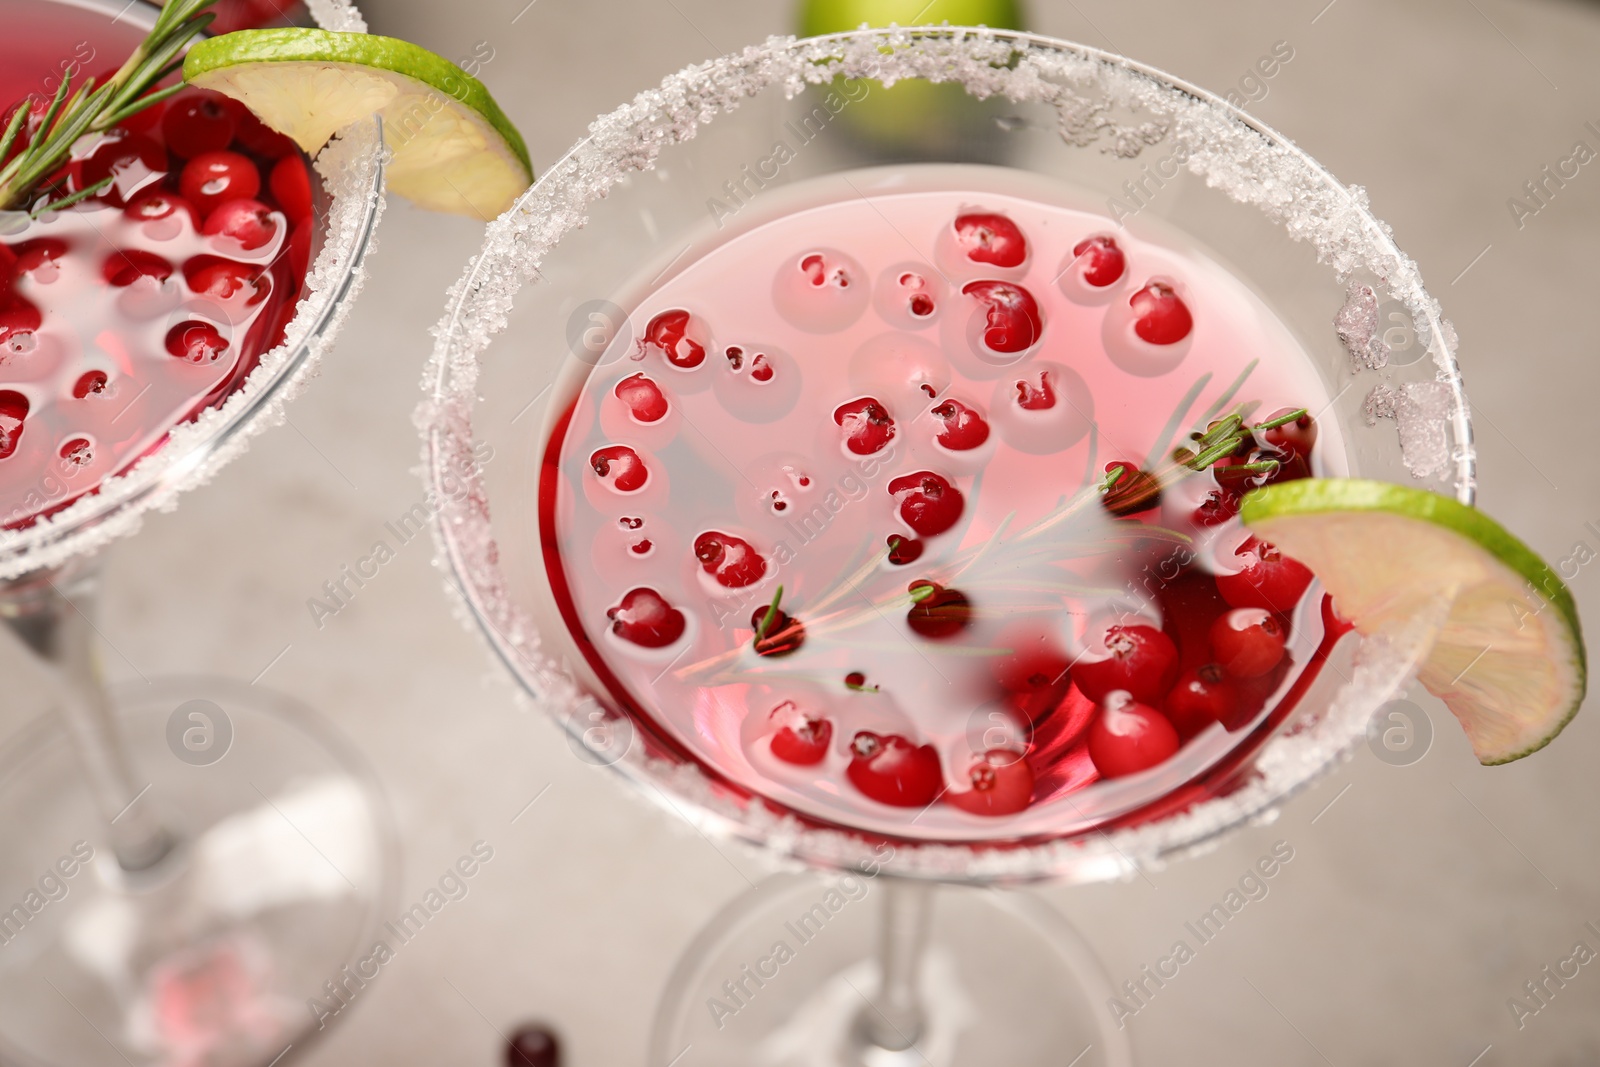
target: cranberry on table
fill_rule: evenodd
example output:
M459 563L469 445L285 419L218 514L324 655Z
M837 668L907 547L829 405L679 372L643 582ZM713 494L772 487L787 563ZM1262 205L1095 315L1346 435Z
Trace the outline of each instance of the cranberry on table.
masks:
M1273 613L1258 607L1233 609L1215 621L1211 629L1211 646L1216 660L1232 677L1244 679L1259 677L1268 673L1283 659L1286 639L1284 628Z
M560 1041L551 1028L540 1024L525 1024L515 1029L509 1037L505 1052L505 1067L560 1067L561 1061Z
M918 746L900 735L882 735L864 731L857 734L851 742L852 759L846 770L847 778L863 795L886 805L905 807L924 807L936 800L943 788L943 776L937 752L931 745Z
M953 806L975 815L996 816L1014 814L1027 808L1031 802L1036 778L1023 754L1007 749L990 749L977 757L968 770L969 790L945 793L944 800Z
M1176 729L1159 711L1122 693L1116 693L1106 700L1088 733L1087 748L1091 760L1103 778L1117 778L1147 770L1163 762L1179 750L1180 739Z
M1079 658L1072 670L1072 676L1084 696L1095 702L1105 701L1113 691L1124 691L1140 702L1157 703L1169 688L1178 666L1178 651L1172 640L1160 630L1145 624L1113 624L1105 629L1096 642L1096 646Z
M1162 709L1183 739L1188 740L1214 723L1232 721L1239 702L1237 689L1220 664L1208 663L1184 672L1167 695Z
M256 197L261 187L260 176L255 165L249 158L232 151L204 152L190 159L180 174L179 192L207 216L222 203L232 200L249 200Z
M1216 583L1219 593L1230 606L1264 608L1285 616L1289 614L1304 594L1312 579L1312 574L1304 565L1283 554L1272 544L1250 537L1239 546L1232 562L1240 568L1236 573L1216 575Z
M1129 302L1136 316L1134 329L1138 337L1151 344L1162 345L1174 344L1188 336L1193 326L1192 316L1187 306L1170 285L1157 281L1153 281L1132 295Z

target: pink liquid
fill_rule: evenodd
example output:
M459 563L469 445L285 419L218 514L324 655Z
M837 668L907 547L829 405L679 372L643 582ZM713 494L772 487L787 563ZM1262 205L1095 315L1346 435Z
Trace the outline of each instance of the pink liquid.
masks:
M863 199L844 184L820 185L803 209L728 236L635 302L631 329L579 386L549 446L540 500L553 588L599 690L726 781L810 818L901 836L967 838L1053 833L1132 812L1229 759L1310 680L1325 635L1319 599L1298 592L1270 613L1288 639L1281 663L1259 676L1232 678L1226 721L1195 721L1168 694L1178 675L1218 660L1210 630L1232 608L1214 574L1240 570L1238 519L1203 525L1195 510L1219 485L1211 474L1173 470L1172 448L1207 425L1206 411L1321 410L1328 397L1293 335L1246 286L1179 235L1152 228L1123 232L1061 187L1028 185L1010 172L934 166L902 169L898 190ZM1123 696L1085 695L1109 625L1164 631L1177 656L1141 700L1183 747L1133 774L1097 766L1090 735ZM1005 226L963 246L956 218L997 214L1021 231L1023 256ZM1310 463L1272 477L1303 476L1343 457L1336 426L1324 425ZM1074 251L1093 236L1109 236L1125 260L1118 266ZM1141 509L1132 467L1158 472L1160 503ZM1130 473L1106 502L1096 488L1119 463Z
M143 155L116 163L113 189L62 211L0 231L0 526L22 526L63 507L160 445L172 428L225 397L278 339L300 291L310 237L309 221L291 219L276 198L270 176L289 144L251 123L241 108L229 105L235 136L216 147L232 151L260 180L251 198L272 211L269 239L250 243L201 232L214 205L183 203L165 218L138 218L123 207L151 194L177 195L186 159L167 144L166 109L158 106L97 142L84 143L66 167L59 196L90 183L91 156L135 144ZM9 30L0 56L0 102L52 93L67 68L77 80L113 71L143 36L141 28L64 3L0 3ZM217 283L217 264L234 271L235 283Z

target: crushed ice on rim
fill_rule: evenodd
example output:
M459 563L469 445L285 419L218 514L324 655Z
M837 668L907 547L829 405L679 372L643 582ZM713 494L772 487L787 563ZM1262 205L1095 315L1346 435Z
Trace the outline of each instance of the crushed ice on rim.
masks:
M1397 423L1404 462L1414 476L1421 478L1446 471L1452 455L1447 429L1453 398L1449 387L1444 382L1404 382L1399 389L1384 385L1375 386L1369 393L1363 405L1364 419L1370 427L1380 419L1394 419Z
M1381 334L1377 295L1371 286L1353 282L1347 288L1346 301L1335 317L1334 324L1338 336L1351 356L1353 374L1364 369L1377 370L1389 363L1389 349Z

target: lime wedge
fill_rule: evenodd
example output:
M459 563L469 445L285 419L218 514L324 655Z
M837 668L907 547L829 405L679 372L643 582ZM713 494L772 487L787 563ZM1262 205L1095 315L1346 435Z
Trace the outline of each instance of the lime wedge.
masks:
M1445 621L1417 678L1459 719L1481 763L1493 765L1517 760L1547 745L1576 714L1586 690L1586 657L1575 602L1561 580L1534 552L1482 512L1435 493L1385 482L1329 478L1297 480L1252 491L1244 498L1240 517L1253 532L1302 562L1324 583L1340 614L1365 635L1383 630L1447 602Z
M262 122L296 141L308 154L317 152L337 130L376 114L383 117L385 140L394 153L387 171L387 186L395 193L430 209L491 219L506 210L532 180L532 168L524 142L481 83L450 61L405 41L374 35L299 28L240 31L204 40L191 47L182 66L187 83L223 93L245 104Z

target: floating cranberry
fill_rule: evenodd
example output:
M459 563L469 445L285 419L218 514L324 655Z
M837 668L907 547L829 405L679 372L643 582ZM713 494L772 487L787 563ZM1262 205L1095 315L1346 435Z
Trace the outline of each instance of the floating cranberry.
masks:
M958 245L967 259L973 262L1008 268L1020 266L1026 258L1027 243L1019 227L1010 219L1002 215L990 213L968 213L956 217L953 225Z
M1184 672L1167 695L1163 707L1167 717L1185 741L1217 722L1230 722L1238 705L1238 693L1220 664L1208 663Z
M1313 417L1307 412L1295 420L1260 432L1263 443L1285 456L1309 461L1318 436L1318 427ZM1284 408L1273 412L1261 421L1270 423L1293 413L1296 409Z
M712 530L702 533L694 541L694 553L706 573L712 575L719 584L728 588L743 588L759 581L767 574L767 561L746 541L736 536Z
M1109 477L1112 471L1118 471L1116 479L1100 497L1101 505L1114 516L1125 517L1149 510L1159 505L1161 494L1160 482L1153 475L1126 461L1114 461L1107 464L1105 469Z
M1178 665L1178 651L1172 640L1160 630L1145 624L1114 624L1105 628L1088 651L1079 658L1073 669L1073 677L1081 692L1091 701L1102 702L1114 691L1125 690L1138 702L1156 704L1170 687Z
M1140 772L1158 765L1175 754L1180 746L1179 735L1171 723L1153 708L1122 694L1106 701L1088 734L1087 749L1091 759L1102 778L1113 779Z
M1250 537L1236 549L1234 563L1240 568L1235 574L1217 574L1216 583L1219 592L1229 605L1237 608L1250 607L1263 608L1287 616L1303 596L1312 579L1312 574L1303 564L1283 554L1272 544Z
M71 468L80 468L86 466L92 462L94 457L93 445L88 439L81 437L74 437L63 442L58 451L59 458Z
M687 310L671 309L658 314L651 319L646 328L644 342L660 350L671 365L683 369L691 369L701 365L705 357L705 345L688 336L691 316Z
M974 298L986 307L986 325L982 335L983 345L995 353L1014 354L1024 352L1037 342L1042 332L1042 321L1037 304L1032 295L1019 285L1005 281L983 280L969 283L961 289L963 294Z
M631 448L619 445L605 447L594 452L590 458L590 465L595 474L618 492L633 492L642 488L649 479L649 470L637 453Z
M804 624L782 609L773 610L770 606L756 608L751 617L751 626L757 635L753 640L755 653L762 656L784 656L797 650L803 645L805 638Z
M833 413L833 421L843 429L846 449L857 455L871 455L883 449L896 434L896 427L887 409L873 397L863 397L840 405Z
M936 749L930 745L917 746L900 735L882 735L864 731L855 735L851 745L852 759L846 770L847 778L864 795L883 804L901 807L923 807L937 800L943 787L943 777Z
M774 369L765 353L757 353L753 358L749 374L752 380L758 382L770 382L774 376Z
M153 253L138 249L122 249L109 254L103 264L103 274L108 283L116 287L127 287L143 277L150 277L162 282L173 273L173 265L165 259Z
M547 1027L537 1024L527 1024L518 1027L508 1039L505 1051L504 1067L561 1067L560 1043L555 1034Z
M35 238L17 244L11 248L17 259L13 269L19 277L25 275L42 284L53 282L59 269L58 262L66 257L68 249L65 242L55 238Z
M930 537L945 532L957 523L964 509L964 497L944 476L928 471L920 471L891 480L887 488L889 493L896 498L899 516L914 532L924 537Z
M1284 628L1274 614L1263 608L1236 608L1215 620L1210 631L1210 643L1216 660L1231 676L1242 679L1257 678L1270 672L1283 659L1286 639Z
M1039 411L1052 409L1056 402L1056 396L1047 371L1039 371L1037 383L1026 378L1018 378L1015 383L1017 406L1028 411Z
M296 153L282 157L273 167L268 183L272 196L292 222L299 222L310 218L313 213L312 189L308 170L303 160Z
M107 373L99 370L87 371L79 377L73 388L73 396L78 399L84 399L90 396L103 393L107 388L109 379Z
M246 150L266 160L276 160L288 155L297 154L297 148L292 140L268 127L247 109L239 108L235 113L236 127L233 139ZM268 3L281 3L283 0L267 0ZM214 26L212 32L217 32Z
M234 112L221 95L203 90L190 90L169 102L162 120L162 131L167 146L175 155L187 159L209 152L226 149L233 139L236 123Z
M686 628L686 618L681 611L673 607L656 591L647 587L637 587L625 593L617 606L608 609L607 616L612 622L612 632L623 639L645 648L661 648L672 644L682 637Z
M224 202L215 207L206 218L203 228L204 235L228 237L238 242L245 251L264 247L274 239L284 222L283 216L266 205L253 199L232 199Z
M0 390L0 459L8 458L16 451L25 426L25 422L30 406L29 402L23 394L12 390Z
M192 364L203 365L216 362L229 347L229 343L221 334L215 325L207 322L192 320L174 325L168 332L165 339L165 347L170 354Z
M1162 282L1153 281L1132 295L1129 302L1136 317L1134 329L1138 337L1151 344L1164 345L1177 343L1191 333L1193 322L1189 309L1172 287Z
M1098 289L1112 285L1122 277L1126 268L1126 257L1114 239L1108 236L1096 236L1085 239L1074 246L1073 253L1076 260L1081 263L1079 273L1086 283Z
M1211 527L1225 522L1238 514L1240 500L1237 494L1229 490L1217 487L1207 488L1201 500L1191 513L1190 520L1196 527Z
M218 206L226 201L253 198L260 192L260 176L254 163L245 156L229 151L214 151L195 155L184 167L179 178L179 192L207 216Z
M979 447L988 439L990 432L989 425L978 411L954 400L947 400L931 409L931 413L943 424L943 428L936 436L938 443L953 451L964 451Z
M897 566L907 565L914 562L922 556L924 549L924 545L921 541L896 534L890 534L887 539L888 551L887 558L890 563Z
M773 709L769 720L783 723L772 736L770 746L773 755L784 762L801 766L815 765L826 756L832 735L832 724L830 720L801 712L792 701L785 701Z
M254 305L265 299L271 293L271 274L262 267L214 257L195 257L184 264L185 280L194 294L210 296L220 301L227 301L243 294L247 305Z
M13 338L17 339L16 347L24 346L27 342L22 339L31 337L42 325L42 315L34 305L16 296L0 292L0 345L12 347Z
M140 192L163 178L166 171L166 156L160 146L150 139L120 128L114 128L105 133L100 141L82 161L76 188L84 189L111 178L111 184L95 196L115 206L122 206Z
M853 691L876 692L877 686L867 686L867 678L864 672L853 671L846 674L844 681L846 688Z
M969 790L947 793L944 798L949 804L974 815L997 816L1014 814L1027 808L1031 802L1035 783L1034 773L1021 753L1002 748L987 750L976 759L968 770Z
M926 580L916 580L909 585L908 590L914 601L907 613L907 624L915 632L926 639L941 639L956 635L968 625L973 615L972 609L966 596L960 592Z
M614 388L613 393L627 408L634 419L643 423L654 423L665 417L669 408L668 401L657 384L644 374L638 373L621 380Z
M192 205L178 194L159 189L142 193L124 208L124 214L130 219L141 222L155 221L183 214L187 215L193 228L199 230L198 217Z
M813 288L848 289L852 284L851 272L841 263L831 263L823 253L810 253L800 258L799 269Z

